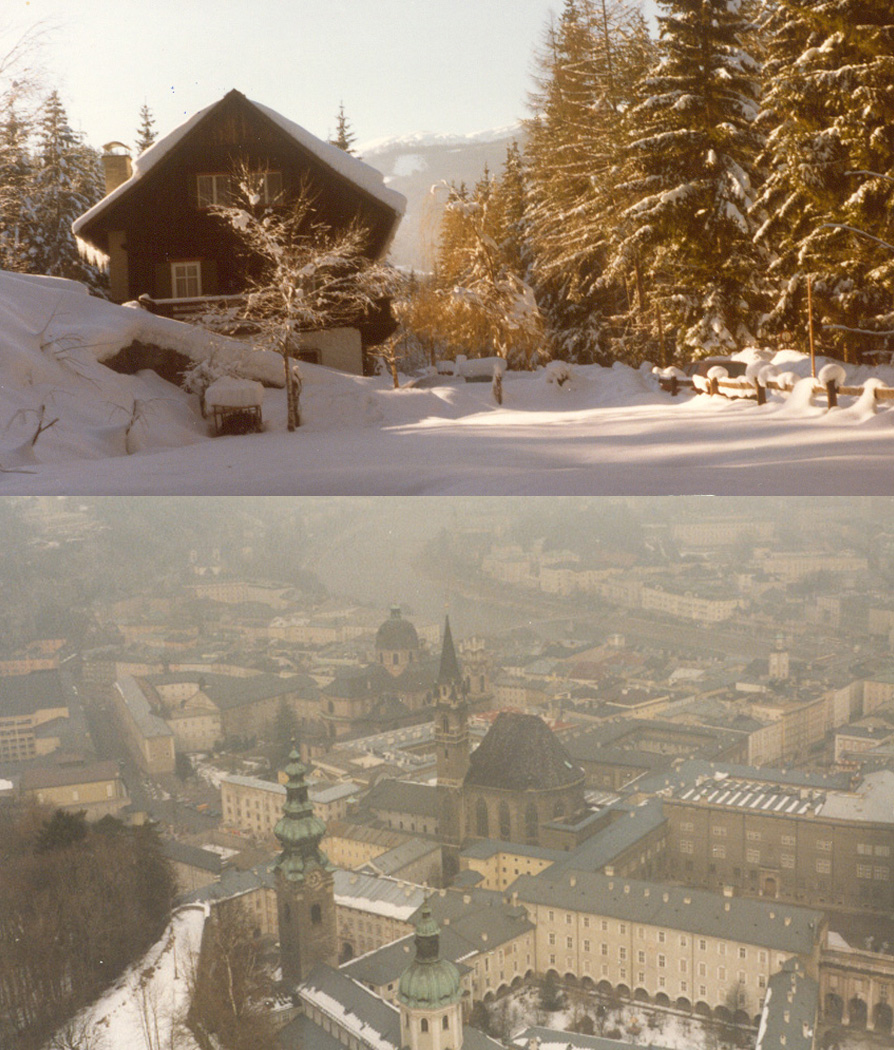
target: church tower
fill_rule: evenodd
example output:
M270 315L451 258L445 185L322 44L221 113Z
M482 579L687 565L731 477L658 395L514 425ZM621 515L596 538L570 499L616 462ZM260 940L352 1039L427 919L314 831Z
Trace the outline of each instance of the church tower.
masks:
M427 902L422 908L416 926L415 944L416 952L414 960L400 977L397 996L401 1020L401 1045L412 1050L461 1050L463 1043L462 990L459 969L448 960L439 957L439 929Z
M278 914L282 977L289 987L300 983L318 962L335 966L337 962L336 921L332 865L319 847L325 832L325 824L315 816L308 795L305 766L301 763L298 751L293 747L285 771L288 777L283 815L273 829L283 849L274 864L274 872Z
M439 837L442 843L443 873L447 881L451 880L459 869L459 848L462 842L464 822L463 805L463 782L469 766L468 693L467 684L462 678L456 655L448 617L445 621L443 645L437 684L434 731L436 757L439 822Z
M775 649L770 652L768 662L768 672L770 680L788 680L790 673L789 658L789 654L785 646L785 642L783 637L779 635L776 640Z

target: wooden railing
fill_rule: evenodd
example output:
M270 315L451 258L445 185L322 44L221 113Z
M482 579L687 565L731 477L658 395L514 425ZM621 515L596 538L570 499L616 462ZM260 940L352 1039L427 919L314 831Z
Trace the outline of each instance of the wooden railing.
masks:
M663 376L658 378L660 387L674 396L681 390L689 389L713 395L719 394L724 396L756 400L758 404L765 404L768 389L790 394L795 385L782 383L770 378L764 385L751 378L699 378L705 389L698 388L693 377ZM833 381L824 384L815 379L813 390L813 395L826 395L830 407L836 407L839 396L861 397L865 391L863 387L839 385ZM873 389L873 395L876 401L894 400L894 387L878 386Z

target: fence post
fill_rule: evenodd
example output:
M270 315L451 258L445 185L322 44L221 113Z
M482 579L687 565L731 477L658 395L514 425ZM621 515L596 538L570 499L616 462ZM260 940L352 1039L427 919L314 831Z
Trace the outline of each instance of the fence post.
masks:
M719 390L719 381L716 377L712 377L708 379L708 391L709 395L713 396L718 394Z
M826 388L829 408L837 407L838 403L837 390L837 384L835 380L831 380L826 383Z
M675 374L670 377L670 392L671 396L676 396L679 388L677 376Z
M756 379L757 402L758 406L764 405L766 402L766 387L758 381Z

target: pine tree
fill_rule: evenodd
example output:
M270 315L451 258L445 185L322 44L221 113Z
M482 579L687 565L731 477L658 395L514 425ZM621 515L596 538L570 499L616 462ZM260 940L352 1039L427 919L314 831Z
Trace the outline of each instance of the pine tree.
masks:
M150 147L156 140L157 136L154 129L155 123L153 116L148 104L144 103L140 110L140 124L137 130L136 153L138 155Z
M35 223L32 198L30 193L33 176L32 162L27 149L29 130L28 125L18 117L14 110L10 109L6 119L0 127L0 269L12 271L26 271L29 267L28 247L32 240Z
M101 287L102 279L98 271L80 257L71 227L72 221L101 199L103 194L100 158L98 152L85 144L82 138L72 130L58 92L53 91L46 101L37 123L37 149L33 185L35 228L29 248L29 271L84 281L97 290Z
M355 136L352 131L348 120L345 114L343 101L341 101L336 119L337 125L335 138L331 140L331 144L336 146L350 154L354 154L353 144L355 140Z
M496 355L507 359L512 366L529 368L543 354L542 317L525 271L521 238L522 178L520 159L517 148L507 154L507 166L501 179L494 178L487 168L470 194L464 187L452 187L443 219L437 274L444 304L441 318L452 352L476 356Z
M612 272L636 283L639 315L656 332L659 306L665 323L676 335L677 349L689 355L735 350L752 338L750 331L761 307L754 281L762 262L753 242L756 222L749 217L758 178L754 160L761 143L755 124L759 86L757 63L749 51L752 29L745 0L661 0L659 66L639 85L639 100L628 115L628 177L621 189L628 197L612 259Z
M603 314L615 312L614 290L606 287L603 277L610 233L614 225L616 171L620 161L622 113L631 101L633 87L645 70L653 51L643 17L623 0L608 6L604 0L598 6L590 0L567 0L559 23L550 27L540 62L539 88L532 97L534 115L528 122L528 230L533 258L533 277L562 357L589 361L601 356L599 345Z
M888 0L812 0L780 0L772 9L765 29L768 37L767 90L761 118L769 128L765 160L770 172L758 203L766 218L757 236L774 252L773 273L778 291L768 325L803 345L806 337L806 283L812 277L815 315L820 325L821 342L847 358L853 350L883 350L889 340L863 333L893 330L894 244L894 58L894 13Z

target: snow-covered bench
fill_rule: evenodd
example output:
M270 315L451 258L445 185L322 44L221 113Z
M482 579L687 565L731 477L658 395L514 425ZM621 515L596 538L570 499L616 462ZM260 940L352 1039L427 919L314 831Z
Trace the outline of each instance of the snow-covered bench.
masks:
M216 380L206 388L204 399L206 408L213 414L216 433L244 433L260 431L262 424L262 407L264 390L262 384L256 381L225 376Z

